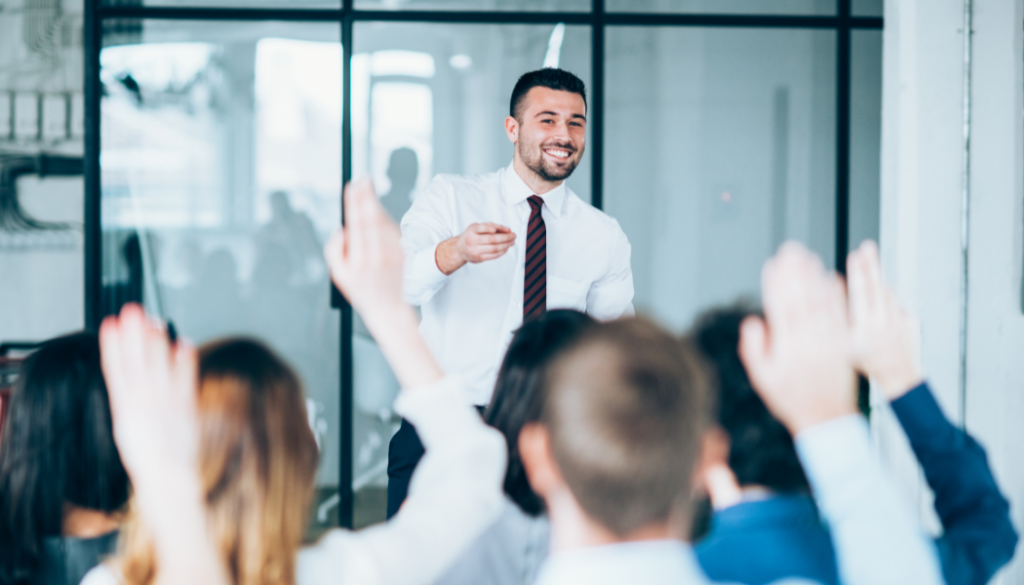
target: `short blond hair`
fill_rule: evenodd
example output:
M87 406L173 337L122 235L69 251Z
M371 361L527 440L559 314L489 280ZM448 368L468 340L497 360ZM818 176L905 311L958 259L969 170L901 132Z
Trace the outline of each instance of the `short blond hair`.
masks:
M688 499L693 474L710 416L712 397L707 368L694 348L645 318L629 318L599 325L587 331L579 342L558 357L549 377L543 423L550 433L553 456L571 492L588 516L621 537L652 523L668 520L677 505Z

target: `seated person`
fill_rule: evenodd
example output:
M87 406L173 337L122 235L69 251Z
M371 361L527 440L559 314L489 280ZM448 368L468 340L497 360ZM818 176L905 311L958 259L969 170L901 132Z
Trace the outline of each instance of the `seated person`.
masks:
M346 189L346 227L332 238L325 251L334 281L363 318L404 388L395 409L416 425L427 452L412 481L409 499L391 522L356 533L335 529L307 550L297 551L315 469L315 444L304 414L302 396L294 374L270 353L253 343L237 341L203 350L197 364L196 351L183 342L171 346L162 327L148 320L137 305L126 306L119 318L107 318L101 329L104 370L110 390L117 440L135 487L133 501L137 514L130 529L147 548L127 547L109 567L97 568L86 577L85 584L144 583L261 584L265 583L409 585L432 582L499 514L502 501L500 486L505 467L505 448L499 433L483 424L477 412L465 402L461 384L445 377L417 331L416 314L401 300L402 258L397 227L386 215L368 181ZM227 360L221 353L239 354Z
M95 334L81 333L51 340L34 352L25 362L11 396L10 409L0 445L0 584L76 585L88 571L115 548L123 508L128 499L129 483L114 442L106 388L101 371L99 343Z
M790 434L769 412L750 384L738 352L741 322L755 311L736 308L712 311L699 320L694 333L696 342L715 368L720 388L719 423L730 437L729 464L706 474L705 479L715 510L710 533L695 547L700 563L711 579L756 585L787 577L802 577L833 585L839 582L831 537L820 520ZM868 242L850 256L848 274L854 336L862 347L858 350L860 371L874 379L891 404L936 496L934 504L945 530L937 543L944 576L949 585L984 585L1012 556L1018 539L1009 517L1009 507L998 488L981 446L945 419L917 365L916 327L882 279L876 247ZM736 563L737 554L745 557L743 563Z
M540 422L525 425L519 436L519 452L533 490L543 498L552 522L551 555L541 569L537 584L588 583L702 584L709 582L683 538L688 533L698 467L708 467L722 450L711 437L711 387L697 352L645 320L625 320L595 326L556 358L546 374L545 402ZM831 523L839 562L850 585L935 584L943 582L933 546L920 531L872 456L866 422L856 413L845 301L840 284L809 251L789 243L766 265L763 278L767 322L748 318L741 339L742 355L761 398L796 437L797 450L827 520Z
M519 432L523 425L539 421L543 404L542 387L546 369L556 354L574 341L596 321L592 317L574 310L556 309L526 323L515 332L501 364L493 395L484 415L485 422L503 433L508 446L508 468L505 475L504 490L507 497L501 516L459 559L436 583L436 585L531 585L535 580L540 564L548 555L550 528L543 502L530 488L517 448Z

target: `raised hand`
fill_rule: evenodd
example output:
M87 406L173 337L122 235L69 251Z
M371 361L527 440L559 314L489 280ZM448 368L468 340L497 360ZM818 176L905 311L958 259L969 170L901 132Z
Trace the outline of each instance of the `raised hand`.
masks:
M344 197L346 224L332 235L324 251L332 279L355 310L359 312L403 387L408 388L437 382L443 374L418 331L418 320L413 310L402 298L403 274L403 252L400 245L400 231L384 210L369 180L365 179L346 185Z
M406 306L402 298L402 277L403 253L400 244L401 232L385 211L375 193L372 182L367 178L346 185L344 197L346 225L335 232L325 246L324 252L332 279L351 304L372 328L371 322L400 307Z
M840 277L826 271L818 258L799 244L787 242L764 266L762 274L762 299L766 322L758 317L749 317L742 323L739 350L753 386L772 413L794 434L821 422L856 412L853 368L850 357L850 339L845 295Z
M195 349L184 340L171 347L165 328L147 318L139 305L129 304L123 308L119 317L110 316L102 323L99 334L103 373L108 387L114 436L124 465L137 489L142 486L159 486L167 475L191 475L198 478L198 427L196 411L197 362Z
M863 374L875 380L885 395L892 401L920 383L923 378L919 364L918 322L900 305L895 293L885 282L882 274L877 244L867 241L847 257L847 272L850 312L852 356L855 367Z

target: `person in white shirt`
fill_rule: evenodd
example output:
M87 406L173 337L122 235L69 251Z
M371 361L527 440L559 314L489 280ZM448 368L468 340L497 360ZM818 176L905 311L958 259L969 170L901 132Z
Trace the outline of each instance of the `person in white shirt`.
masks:
M647 321L630 319L595 326L552 363L541 421L523 426L517 445L532 488L544 499L551 522L551 555L540 570L536 585L644 583L648 585L705 585L708 581L685 538L690 529L693 487L702 470L721 464L725 452L719 432L709 432L712 408L707 375L693 348ZM744 322L739 349L754 386L770 410L790 430L825 520L830 523L840 572L846 585L942 584L937 553L872 457L866 422L856 413L846 300L841 280L826 272L818 259L797 244L787 244L765 267L762 280L765 321L755 317Z
M105 319L100 331L103 368L109 391L115 440L134 487L132 530L151 545L143 554L153 559L144 574L117 571L118 563L96 568L82 581L88 585L134 583L354 585L425 585L433 581L499 515L502 506L501 483L505 468L505 444L498 432L486 426L464 399L465 388L454 378L446 378L418 333L416 314L401 298L402 257L397 226L390 220L367 181L345 190L347 226L332 237L325 250L333 281L362 316L403 386L395 408L419 427L428 451L413 481L408 503L392 522L355 533L333 529L315 545L299 553L296 540L269 538L258 531L290 531L305 518L302 510L281 516L291 498L299 502L312 487L312 473L307 473L309 485L279 489L296 478L282 476L294 468L315 469L315 462L281 461L281 454L292 457L296 441L315 446L304 416L291 417L292 424L250 419L269 408L302 409L297 383L285 384L284 397L267 398L268 392L237 383L238 372L216 372L198 388L196 351L187 342L171 343L163 326L149 320L138 305L128 305L118 317ZM234 402L212 406L212 411L235 408L230 430L223 419L211 418L207 383L233 385ZM237 515L247 519L243 526L227 525L217 512L232 504L218 501L225 491L236 499ZM237 441L238 465L222 453L233 448L216 442ZM262 468L250 455L258 449L271 452ZM252 368L274 368L273 359L254 362ZM246 541L238 540L238 532L249 528Z
M561 69L548 68L523 74L513 90L504 129L515 150L510 166L490 174L471 176L439 175L421 191L402 220L402 245L406 255L404 291L407 302L422 308L421 332L445 371L460 374L468 386L467 401L482 407L490 400L501 359L514 331L525 321L551 308L575 308L603 321L634 313L629 241L615 220L577 197L564 183L578 165L584 152L587 109L584 83L576 76ZM389 448L388 516L392 517L405 498L407 482L422 452L414 428L404 421Z

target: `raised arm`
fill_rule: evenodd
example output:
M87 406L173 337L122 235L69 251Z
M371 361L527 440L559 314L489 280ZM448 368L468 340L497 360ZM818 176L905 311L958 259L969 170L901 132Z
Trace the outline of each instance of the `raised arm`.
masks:
M387 524L356 533L333 530L316 545L300 554L298 580L301 585L348 583L362 585L414 585L432 583L499 514L502 502L501 486L505 467L505 444L500 434L484 425L476 411L465 401L464 390L455 378L445 378L419 333L413 310L402 301L402 257L398 229L382 209L369 182L359 182L346 189L346 226L328 242L325 253L335 283L363 318L404 388L395 409L415 425L427 452L412 479L409 497L397 515Z
M935 496L934 505L945 531L937 543L945 580L950 585L983 585L1012 558L1018 539L1009 515L1009 504L1000 492L982 446L947 420L924 379L918 360L919 346L916 322L901 306L894 292L886 284L881 270L877 247L873 242L866 242L849 256L847 267L855 354L858 370L873 379L890 401Z
M775 416L790 430L821 511L830 526L842 582L847 585L937 585L943 583L934 547L924 534L871 453L867 423L856 412L847 307L842 282L836 275L827 273L818 258L797 244L788 243L766 264L762 277L763 302L766 321L756 317L747 318L741 329L740 353L755 389Z
M198 429L196 409L197 359L194 348L183 341L171 346L164 328L148 319L138 305L128 304L119 316L105 319L100 330L102 366L109 394L114 435L122 461L132 481L134 502L147 528L152 531L159 567L155 582L162 584L192 583L206 585L229 585L228 570L208 532L203 489L199 474Z

